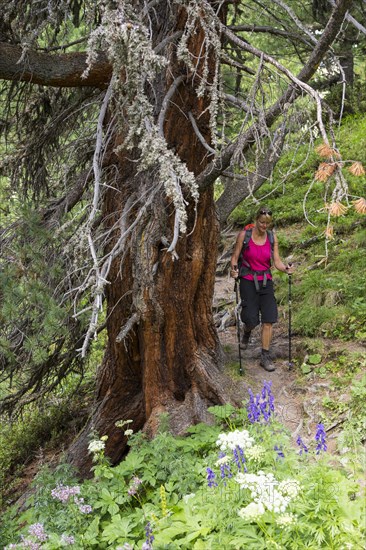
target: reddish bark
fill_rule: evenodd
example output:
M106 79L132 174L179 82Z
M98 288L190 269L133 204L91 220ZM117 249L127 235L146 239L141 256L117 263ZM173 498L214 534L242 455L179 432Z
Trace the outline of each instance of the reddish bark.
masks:
M172 236L173 210L161 193L156 196L144 228L130 243L131 247L123 259L117 258L114 262L107 293L108 307L107 315L108 347L98 378L97 407L89 424L70 450L71 461L86 476L91 462L86 461L88 434L92 427L101 435L109 435L105 450L113 464L121 459L126 449L126 440L121 429L115 427L116 420L134 420L130 426L135 430L143 429L153 436L159 424L159 414L169 412L170 427L174 433L181 433L191 424L208 419L207 406L231 401L233 389L221 371L221 349L213 322L212 307L219 226L214 206L213 189L201 193L196 215L192 203L189 208L188 236L182 236L177 245L178 260L174 260L162 244L161 237L164 232ZM167 113L165 125L165 139L193 173L197 174L205 167L207 152L197 138L187 115L190 110L199 120L200 130L209 142L208 103L208 98L197 99L192 79L180 84ZM146 174L136 176L136 164L130 161L131 155L121 155L113 160L119 164L119 173L123 175L117 191L109 189L105 199L105 217L111 225L116 219L116 204L124 205L132 193L150 183ZM143 313L124 341L118 343L118 334L136 308L136 299ZM204 35L199 28L190 46L196 55L200 52ZM175 74L179 74L180 67L174 57L170 66ZM161 84L164 96L172 81L172 77ZM177 19L182 25L182 14Z

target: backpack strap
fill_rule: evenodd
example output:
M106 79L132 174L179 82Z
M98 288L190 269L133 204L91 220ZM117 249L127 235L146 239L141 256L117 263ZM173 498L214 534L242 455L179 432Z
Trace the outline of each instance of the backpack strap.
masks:
M271 260L273 259L274 255L274 234L272 230L267 230L267 235L270 242L271 248Z

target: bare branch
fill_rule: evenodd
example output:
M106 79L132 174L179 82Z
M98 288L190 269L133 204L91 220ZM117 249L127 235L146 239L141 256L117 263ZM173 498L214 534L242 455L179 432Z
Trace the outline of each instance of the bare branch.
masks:
M244 65L233 59L227 54L225 52L221 52L221 59L224 64L234 67L244 72L253 76L256 74L254 70Z
M309 59L297 76L297 79L305 83L311 78L316 71L322 59L326 54L328 49L336 37L338 33L347 11L352 4L352 0L340 0L336 8L332 13L325 29L321 37L310 56ZM237 147L237 143L232 143L225 148L220 157L212 161L201 173L197 178L197 182L201 190L210 186L229 165ZM265 119L267 126L271 126L281 113L285 104L293 102L300 93L300 87L296 90L292 83L280 98L267 111L265 115ZM254 123L241 137L243 150L251 145L257 128Z
M345 17L345 19L346 19L354 25L361 33L366 34L366 27L364 26L355 19L351 14L347 13ZM328 0L328 1L332 6L333 8L336 7L336 2L333 0ZM366 0L362 0L365 2L366 2Z
M220 223L224 223L235 207L242 201L244 197L254 193L270 176L280 157L284 143L286 134L285 125L276 131L271 144L266 153L260 160L258 165L255 170L245 176L236 174L233 174L233 177L227 184L224 191L216 202L217 210L219 215Z
M252 111L250 112L257 113L256 109L253 109L252 106L237 97L230 94L223 94L223 99L233 105L246 112Z
M212 154L215 154L215 150L208 144L203 136L199 130L199 129L195 120L192 113L189 110L188 115L196 135L201 143L205 148L208 151Z
M119 333L116 338L116 342L119 343L123 341L136 323L138 323L140 319L140 315L139 314L135 312L128 320Z
M186 78L182 75L174 80L167 93L164 98L159 116L158 120L158 124L160 135L164 137L164 123L166 114L168 109L170 105L170 101L176 92L179 86Z
M305 33L313 43L317 44L317 40L313 35L306 27L298 18L292 9L285 3L281 0L272 0L273 2L283 8L288 14L295 23L299 29Z
M160 42L154 49L155 53L160 53L165 47L168 44L175 41L182 36L182 31L176 31L176 32L170 35Z
M79 202L84 192L90 177L91 170L86 170L78 178L74 186L70 189L66 195L49 205L42 214L42 217L46 226L50 228L57 226L62 216L71 211L74 206Z
M238 32L261 33L270 34L299 42L302 42L308 46L309 46L309 41L300 34L296 33L286 30L284 30L269 26L247 25L230 25L226 28L234 32Z

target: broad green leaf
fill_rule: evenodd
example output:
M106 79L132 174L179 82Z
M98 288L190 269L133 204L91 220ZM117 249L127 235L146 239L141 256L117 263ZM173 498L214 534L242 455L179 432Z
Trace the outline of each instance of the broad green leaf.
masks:
M309 355L308 360L308 362L312 365L316 365L322 362L322 356L319 354L312 354L314 355Z
M122 538L127 538L131 532L131 522L129 519L118 514L113 516L110 523L103 529L102 536L102 540L109 541L107 542L112 543Z

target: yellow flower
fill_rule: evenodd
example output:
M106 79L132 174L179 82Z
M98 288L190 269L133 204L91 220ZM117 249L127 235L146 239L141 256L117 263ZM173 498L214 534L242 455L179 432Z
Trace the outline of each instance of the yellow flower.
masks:
M354 201L352 201L355 209L359 214L366 214L366 199L364 198L359 198L358 200Z
M162 515L163 517L167 516L167 506L166 491L164 486L162 484L160 487L160 493L161 505Z
M365 174L365 170L362 164L363 163L356 161L358 162L354 162L349 168L349 172L356 176L361 176Z

